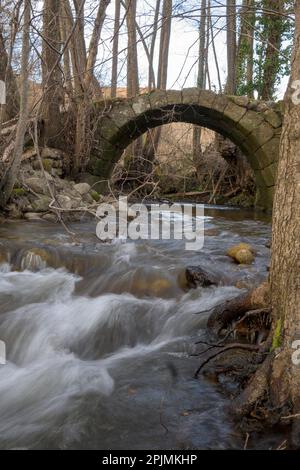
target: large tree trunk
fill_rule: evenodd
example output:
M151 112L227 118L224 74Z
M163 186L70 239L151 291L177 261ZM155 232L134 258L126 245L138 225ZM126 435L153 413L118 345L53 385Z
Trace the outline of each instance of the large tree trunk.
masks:
M271 383L271 394L276 405L281 406L284 401L290 400L292 404L292 413L300 413L300 365L293 364L292 358L293 348L293 341L300 341L300 197L300 103L295 98L293 87L294 81L299 80L300 64L300 0L296 0L295 8L296 20L296 29L290 81L285 98L285 109L278 168L277 183L274 202L271 277L271 289L274 332L278 337L278 345L281 345L281 351L275 358ZM294 432L294 441L300 446L300 421L298 417L295 421Z
M19 119L17 124L15 141L11 164L3 178L0 185L0 207L4 207L9 199L18 175L20 167L24 144L24 138L28 123L29 107L28 102L29 82L28 78L29 74L30 35L31 5L31 0L24 0L23 29L23 33L21 59L20 88L20 106Z
M300 365L292 358L297 344L293 342L300 340L300 241L300 106L299 93L294 93L295 81L299 80L300 64L300 0L295 1L296 27L291 76L284 102L285 106L284 119L280 147L277 181L274 203L273 214L272 259L270 276L272 313L273 325L272 330L273 346L267 360L254 376L238 402L242 412L259 400L268 397L270 406L273 412L282 410L285 415L298 415L293 421L292 443L296 446L300 447Z

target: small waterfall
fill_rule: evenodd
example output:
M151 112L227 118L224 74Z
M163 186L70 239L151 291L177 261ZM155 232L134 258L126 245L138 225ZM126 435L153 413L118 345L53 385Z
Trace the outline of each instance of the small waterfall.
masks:
M36 249L33 249L26 251L22 258L21 263L21 269L23 270L38 271L46 268L47 266L47 259L48 257L46 252L42 250Z

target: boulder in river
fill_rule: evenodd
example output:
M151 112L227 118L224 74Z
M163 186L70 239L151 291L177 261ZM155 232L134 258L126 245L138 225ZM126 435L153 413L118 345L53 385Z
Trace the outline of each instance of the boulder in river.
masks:
M211 273L210 273L201 267L199 266L188 266L185 271L186 287L191 288L204 287L208 287L212 285L218 285L218 281L215 275Z
M236 263L241 264L251 264L254 260L254 249L249 244L245 243L241 243L239 244L234 246L230 248L227 252L227 256L231 257Z

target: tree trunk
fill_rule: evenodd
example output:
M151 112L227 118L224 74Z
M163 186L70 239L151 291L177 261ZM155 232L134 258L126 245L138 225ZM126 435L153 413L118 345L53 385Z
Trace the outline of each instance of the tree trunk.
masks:
M127 56L127 96L132 97L136 96L139 92L138 62L137 53L136 21L136 0L126 0L127 16L126 14L127 28L128 37Z
M280 13L282 13L284 9L284 0L265 0L264 5L267 10L271 10L272 14L265 13L266 19L265 18L267 31L266 38L267 44L263 67L262 86L261 99L266 100L272 100L274 97L275 87L277 75L280 67L280 49L282 40L283 24L284 20ZM278 16L274 15L273 12L278 12Z
M111 98L115 98L117 95L117 89L118 67L118 57L119 39L120 17L120 9L121 5L120 0L115 0L115 8L114 29L112 59L112 65L111 88Z
M82 84L83 88L83 95L78 106L77 113L75 145L75 159L73 167L73 171L75 174L79 172L84 171L88 162L89 158L92 138L89 132L88 132L91 126L91 106L94 92L94 70L98 51L99 43L108 5L110 4L110 0L101 0L98 7L97 14L89 46Z
M287 415L300 414L300 365L292 358L295 351L296 341L300 341L300 278L299 274L300 264L300 170L300 107L299 92L295 93L295 81L299 80L300 60L300 0L296 0L295 5L296 26L291 75L289 84L284 101L285 107L283 127L281 137L277 179L273 211L272 250L272 258L270 278L272 314L272 349L265 363L259 368L241 397L237 406L244 411L259 400L268 397L273 415L277 409ZM292 445L300 447L300 420L295 417L292 421Z
M169 50L171 34L172 8L172 0L164 0L162 10L162 20L159 55L159 60L157 78L157 88L165 90L167 86L168 70ZM144 163L143 164L144 173L148 173L151 171L159 143L161 134L161 126L152 130L148 131L143 150Z
M20 167L24 144L24 138L28 123L29 108L28 103L29 82L28 78L29 74L30 36L31 6L31 0L24 0L23 31L21 61L20 86L20 108L18 124L17 125L15 143L13 153L12 162L9 168L3 178L0 185L0 207L4 208L9 199L18 175Z
M63 58L64 82L63 84L68 96L69 102L73 101L73 90L71 69L70 54L70 49L71 48L67 47L63 54ZM64 14L64 8L62 3L60 3L60 32L61 44L65 44L67 37L67 21Z
M240 28L237 51L237 94L242 95L247 94L249 98L253 98L253 65L254 43L254 29L255 23L254 0L244 0L240 12Z
M236 92L236 0L227 0L226 6L227 24L227 77L226 92L231 95L234 95Z
M300 413L300 366L292 363L293 341L300 340L300 238L300 181L300 105L299 100L295 101L293 86L294 82L299 79L300 63L300 0L296 0L295 6L296 26L294 48L290 81L285 97L285 110L280 149L276 189L274 202L272 246L271 283L272 307L274 327L275 343L278 338L278 346L281 345L281 350L274 360L273 371L271 382L271 395L275 404L281 406L288 397L292 404L292 413ZM294 427L294 443L300 446L300 421L295 418Z
M164 0L163 4L162 17L162 22L160 44L159 59L158 72L157 87L160 89L166 89L167 85L168 60L169 58L169 49L171 33L172 7L172 0Z
M153 73L153 68L154 54L156 42L157 33L158 29L158 21L160 9L161 0L156 0L156 4L154 16L153 26L153 30L151 38L150 53L149 63L148 80L148 87L149 91L153 88L155 88L155 77Z
M75 99L82 97L83 93L83 84L84 72L86 65L86 50L85 45L80 48L78 36L80 32L77 25L71 39L70 44L70 50L72 69L72 73L74 85L74 95ZM62 4L62 8L64 12L65 21L66 27L66 35L69 36L73 28L74 24L74 20L72 11L70 5L69 0L63 0Z
M6 104L1 105L1 116L0 123L7 121L14 118L18 113L20 104L19 99L19 94L16 79L13 73L11 65L11 54L7 53L5 41L3 35L2 28L1 26L0 33L0 79L5 83L6 87ZM12 43L10 47L12 48Z
M205 78L206 48L206 21L207 17L206 10L206 0L201 0L201 14L199 26L199 53L198 66L197 87L201 89L205 89L206 77ZM195 165L196 171L198 178L200 178L202 165L201 164L202 157L201 142L201 127L197 126L193 126L193 160ZM209 30L208 25L207 28Z
M136 0L126 0L126 19L128 40L127 47L127 97L136 97L139 93L139 81L138 66L137 45L136 22ZM136 178L140 177L141 170L142 140L139 138L126 149L126 159L128 163L129 177L132 178ZM132 184L135 186L136 182Z
M59 65L55 66L60 53L60 23L59 19L60 9L60 4L59 0L45 0L44 4L43 21L43 33L42 72L44 99L43 103L42 114L45 124L45 131L44 136L45 140L44 144L54 147L60 147L64 145L62 123L60 117L60 109L64 102L64 93L62 83L62 73Z

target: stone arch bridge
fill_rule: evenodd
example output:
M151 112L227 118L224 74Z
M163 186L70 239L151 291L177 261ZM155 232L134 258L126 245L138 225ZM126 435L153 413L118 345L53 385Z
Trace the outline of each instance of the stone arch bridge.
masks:
M255 174L257 189L256 206L266 209L271 209L272 205L279 148L279 143L282 125L282 102L275 103L252 100L245 97L228 96L194 88L190 88L179 91L172 90L168 91L158 90L130 99L118 99L95 102L94 111L98 117L94 140L91 163L89 170L92 174L105 179L109 177L115 164L120 158L125 148L148 129L172 122L184 122L199 125L215 131L228 138L241 149L246 156Z

